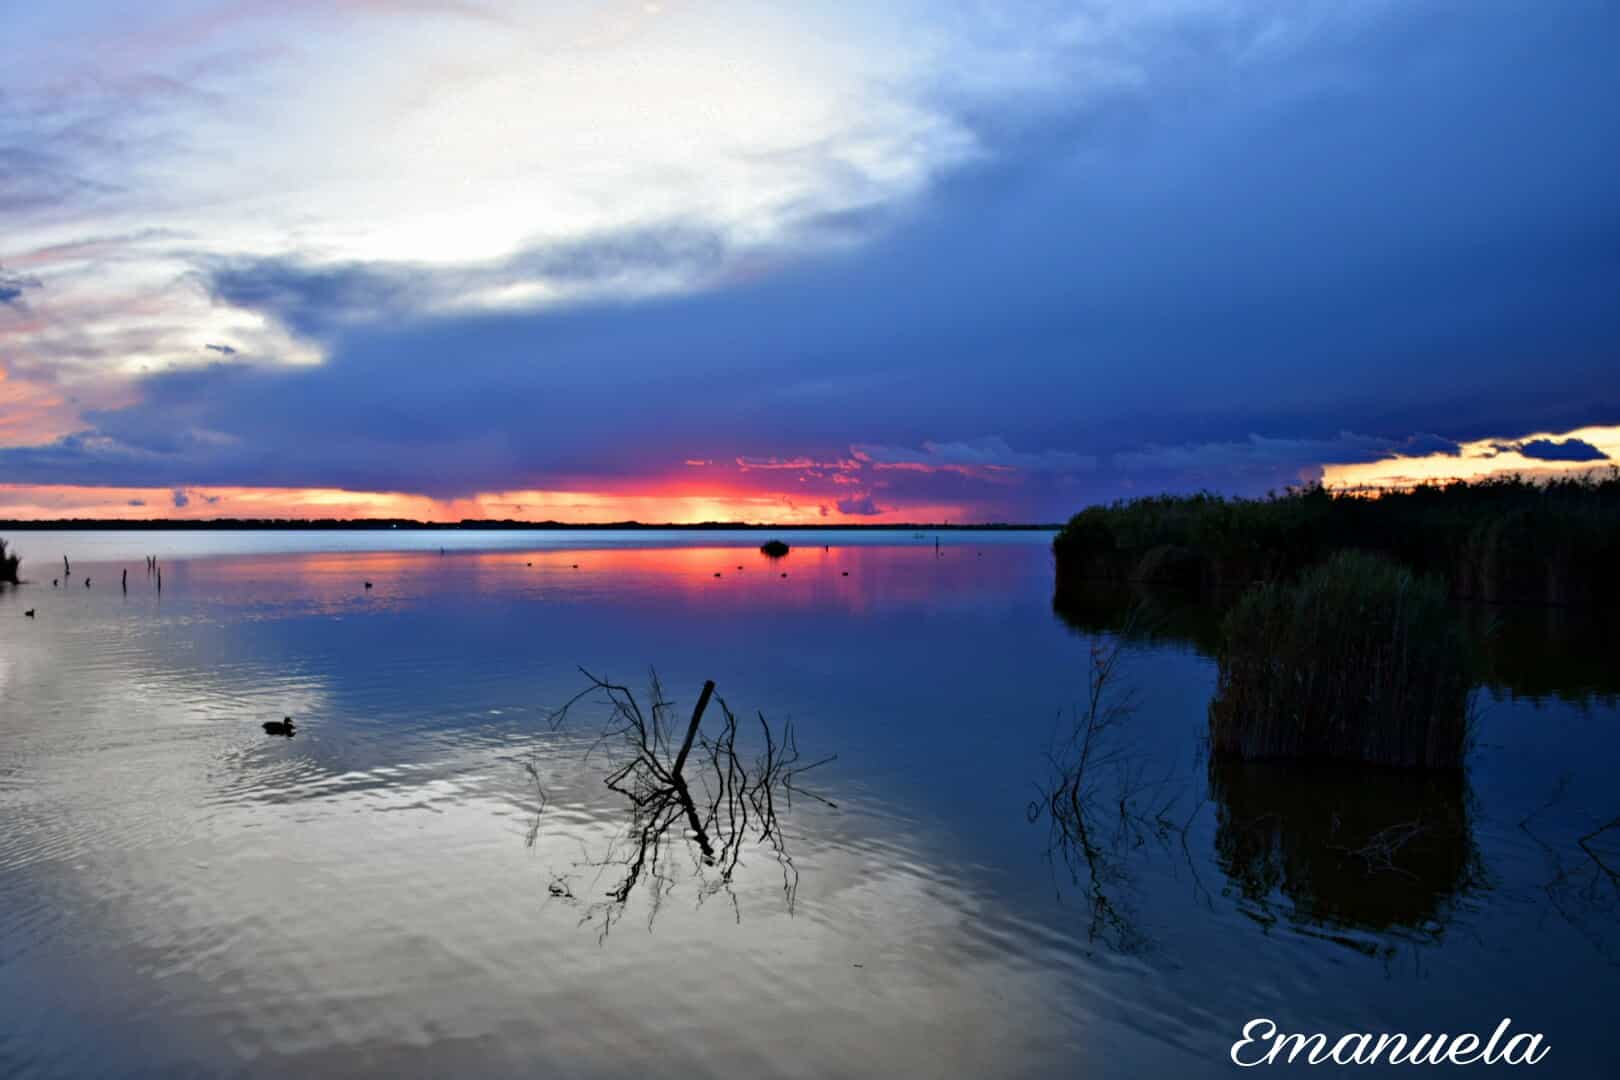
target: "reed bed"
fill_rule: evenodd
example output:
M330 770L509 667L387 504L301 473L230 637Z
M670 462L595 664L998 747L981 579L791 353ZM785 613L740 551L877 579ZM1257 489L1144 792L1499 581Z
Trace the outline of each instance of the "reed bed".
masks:
M8 552L8 546L6 540L0 539L0 583L8 583L15 584L19 582L18 574L21 558L13 552Z
M1380 553L1416 571L1439 575L1457 598L1504 602L1598 605L1620 603L1620 468L1604 476L1533 482L1515 477L1423 487L1377 495L1337 494L1315 486L1261 499L1231 499L1209 494L1149 497L1089 508L1074 516L1054 540L1058 592L1079 591L1098 581L1170 584L1207 590L1294 579L1341 547Z
M1238 600L1224 621L1216 692L1208 708L1211 752L1247 760L1278 758L1325 760L1430 769L1461 769L1471 738L1471 677L1461 626L1450 609L1443 582L1363 552L1343 551L1292 583L1259 584Z

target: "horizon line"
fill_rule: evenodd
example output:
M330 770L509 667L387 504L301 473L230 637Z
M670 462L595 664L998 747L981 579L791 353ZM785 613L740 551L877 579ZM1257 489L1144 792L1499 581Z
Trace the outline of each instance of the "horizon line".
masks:
M0 530L29 531L56 529L103 530L195 530L302 529L321 530L362 529L410 529L430 531L447 531L461 529L572 531L605 530L669 530L702 531L738 530L827 531L852 530L883 531L916 530L1058 530L1062 523L1012 522L946 523L914 522L884 523L819 523L793 524L762 522L710 521L687 523L654 523L631 520L585 523L507 519L463 519L453 522L434 522L403 518L95 518L0 519Z

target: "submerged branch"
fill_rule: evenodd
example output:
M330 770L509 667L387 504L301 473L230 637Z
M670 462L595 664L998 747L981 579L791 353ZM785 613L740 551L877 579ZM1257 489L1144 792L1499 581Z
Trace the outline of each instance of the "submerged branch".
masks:
M651 920L675 881L670 844L671 831L680 825L679 837L692 848L692 868L700 883L700 898L729 889L747 845L764 846L782 868L784 894L791 913L798 881L779 812L790 808L796 779L836 758L829 756L802 766L792 725L785 723L779 735L762 714L758 714L764 749L749 763L738 747L738 721L711 681L705 682L678 747L671 755L671 702L664 695L655 671L651 676L645 707L628 688L582 670L589 684L552 715L553 730L565 723L570 710L591 697L610 711L586 756L605 751L612 765L602 782L623 800L631 816L626 831L595 866L617 868L618 882L605 893L607 904L592 907L585 919L600 915L605 935L639 885L650 882ZM704 730L704 719L712 700L724 719L711 731ZM832 807L832 802L800 787L799 792Z

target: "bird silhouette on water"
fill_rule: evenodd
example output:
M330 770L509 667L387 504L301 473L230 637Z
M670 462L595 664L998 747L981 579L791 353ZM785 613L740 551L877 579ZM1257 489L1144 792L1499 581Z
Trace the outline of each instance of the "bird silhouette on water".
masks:
M29 609L24 612L25 617L30 618L36 618L36 613L35 609Z
M369 581L364 581L364 590L371 590L373 587L373 583Z
M262 727L266 734L291 737L295 734L296 725L291 716L286 716L281 722L273 721L263 722Z

